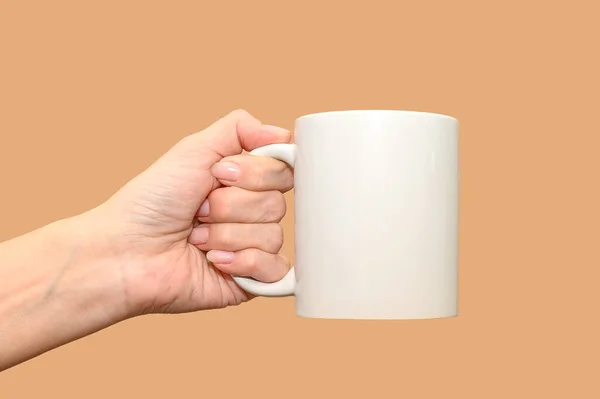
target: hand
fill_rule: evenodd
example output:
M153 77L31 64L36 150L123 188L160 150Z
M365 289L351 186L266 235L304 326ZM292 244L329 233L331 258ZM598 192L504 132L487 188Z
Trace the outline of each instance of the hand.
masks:
M230 275L249 276L265 282L281 280L289 269L288 260L278 254L283 240L282 231L278 223L285 214L284 192L292 188L293 172L285 163L270 158L243 154L243 150L248 150L274 143L288 143L291 139L290 131L263 124L246 112L236 110L201 132L185 137L146 170L132 180L100 206L79 215L60 220L0 244L0 371L52 349L134 316L154 312L185 312L236 305L251 298L234 281Z
M288 259L278 254L283 242L283 233L279 223L287 211L283 194L293 187L293 171L284 163L278 160L241 153L272 143L288 143L291 139L290 131L263 124L245 111L239 110L231 113L201 132L185 137L149 168L132 180L105 203L88 213L99 227L99 240L109 264L119 276L125 301L133 314L160 312L185 312L236 305L251 298L232 280L231 275L249 276L267 282L280 280L290 268Z

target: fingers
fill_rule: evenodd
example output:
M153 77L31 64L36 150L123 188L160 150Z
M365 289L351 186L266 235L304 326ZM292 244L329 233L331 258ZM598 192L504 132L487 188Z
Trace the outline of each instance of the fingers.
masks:
M135 185L161 187L163 197L172 197L189 205L182 211L185 218L192 218L195 212L211 190L217 188L220 184L210 172L211 168L224 157L241 154L243 150L249 151L258 147L278 143L289 143L291 139L291 133L285 129L263 124L247 112L242 110L237 110L220 119L202 131L186 136L180 140L167 152L157 160L129 186Z
M223 187L213 191L200 207L197 214L198 220L204 223L276 223L281 221L286 213L286 202L283 194L279 191L263 191L259 192L249 191L236 187Z
M205 224L194 228L189 238L189 242L207 253L207 258L217 268L230 275L251 277L264 282L273 282L282 279L289 269L289 260L278 253L283 245L283 231L280 225L276 223L260 224L228 223L218 223L216 224Z
M254 191L259 191L278 190L284 192L289 191L293 186L294 177L292 168L284 162L268 157L258 156L246 154L242 154L224 158L219 162L214 164L211 170L212 175L219 180L221 184L229 186L234 186Z
M253 248L274 254L279 252L283 244L283 229L278 223L258 224L228 223L218 223L216 224L203 224L194 228L189 237L188 241L203 251L207 251L215 249L234 252L250 248Z
M208 170L214 164L224 157L239 154L244 150L250 151L258 147L278 143L290 143L292 134L286 129L270 125L264 125L256 118L244 110L236 110L219 119L202 131L184 137L164 156L159 160L159 164L166 164L171 167L174 162L183 164L188 170Z
M195 168L210 171L212 190L199 207L196 216L203 224L194 228L189 237L189 242L207 253L207 257L217 268L228 274L253 277L262 281L276 281L282 278L289 269L288 261L278 253L283 243L283 231L278 222L285 216L286 205L282 194L293 187L293 171L283 162L266 157L258 157L242 153L268 144L289 143L292 137L288 130L270 125L265 125L244 110L237 110L225 116L203 131L190 138L182 148L186 152L190 149L190 159L201 163ZM217 180L221 184L228 187L218 188Z
M215 250L207 252L207 258L215 267L228 274L238 276L251 277L260 281L267 282L273 282L278 281L283 278L290 268L289 261L283 256L276 254L269 253L251 248L236 252L232 252Z

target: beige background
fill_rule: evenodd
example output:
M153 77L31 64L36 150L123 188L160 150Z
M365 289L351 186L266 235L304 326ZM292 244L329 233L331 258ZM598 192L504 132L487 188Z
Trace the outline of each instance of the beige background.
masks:
M185 315L148 317L126 322L66 346L0 374L0 398L63 398L268 397L534 398L599 398L599 204L599 11L592 1L389 1L305 1L263 1L102 1L0 1L0 240L9 239L45 223L88 209L107 197L187 133L195 132L234 108L245 108L266 122L291 128L296 117L309 112L353 108L395 108L447 113L461 120L462 183L460 317L440 320L384 322L317 321L295 318L292 299L259 299L234 309ZM285 218L286 254L293 257L293 214Z

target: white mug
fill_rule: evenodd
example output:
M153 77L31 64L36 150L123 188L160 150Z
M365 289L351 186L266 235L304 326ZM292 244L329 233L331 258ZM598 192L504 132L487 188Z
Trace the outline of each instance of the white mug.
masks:
M272 283L263 283L247 277L233 277L237 284L249 293L260 296L295 296L296 314L301 317L339 319L418 319L457 316L458 238L458 121L450 116L423 112L387 110L353 110L324 112L302 116L295 121L296 144L274 144L255 149L251 154L276 158L295 168L295 252L296 264L282 280Z

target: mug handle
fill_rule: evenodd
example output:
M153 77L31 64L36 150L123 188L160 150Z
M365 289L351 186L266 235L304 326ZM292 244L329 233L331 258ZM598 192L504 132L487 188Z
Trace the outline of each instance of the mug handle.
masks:
M295 270L293 266L282 279L276 282L268 283L261 282L248 277L232 276L234 280L242 289L251 294L259 296L272 297L281 297L294 295L296 285ZM298 152L296 144L271 144L253 150L248 154L259 156L267 156L287 163L290 167L294 168Z

